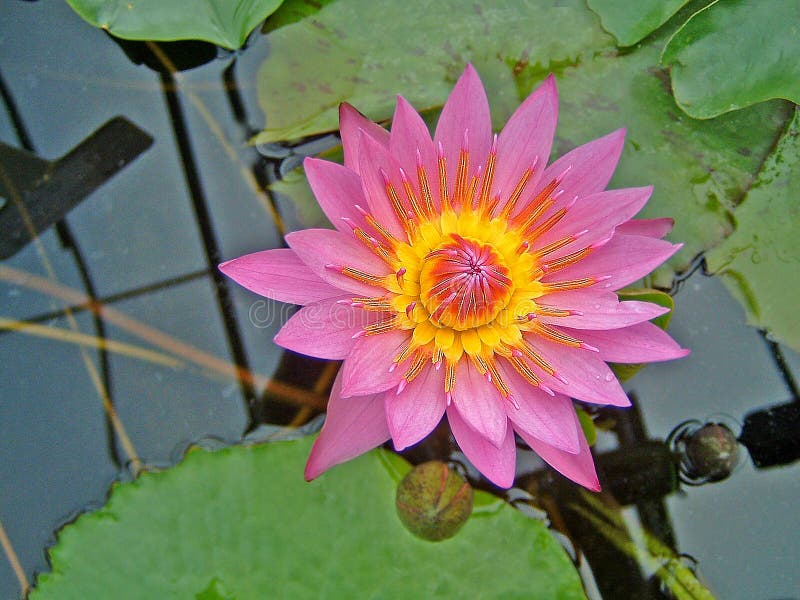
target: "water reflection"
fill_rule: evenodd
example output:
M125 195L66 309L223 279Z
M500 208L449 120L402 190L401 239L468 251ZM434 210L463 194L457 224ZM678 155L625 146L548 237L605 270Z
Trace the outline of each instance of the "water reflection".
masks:
M47 567L44 552L57 526L86 508L101 505L112 479L131 476L132 457L146 464L167 465L191 442L207 438L236 441L263 422L302 425L322 410L337 365L280 353L271 341L286 314L243 290L227 289L216 273L215 262L260 248L281 246L281 230L299 227L307 217L288 201L273 202L266 185L296 165L302 155L326 149L333 141L327 137L299 146L272 144L261 153L246 144L262 119L253 88L256 68L270 49L259 39L241 56L201 54L198 67L168 52L171 70L150 46L121 44L83 24L64 4L10 3L0 27L0 73L18 109L0 113L0 140L9 147L34 149L46 161L63 155L104 123L120 115L154 138L149 148L71 210L59 224L28 245L0 264L1 318L45 326L64 333L59 340L5 327L0 336L1 397L0 411L0 519L27 578ZM786 373L799 372L800 358L788 352L783 376L768 345L744 325L739 309L718 284L697 274L688 279L680 293L672 332L695 353L690 361L647 368L631 381L640 411L606 411L600 416L614 427L599 436L596 451L605 491L600 500L632 524L630 538L642 530L676 555L682 550L695 555L710 587L724 599L792 595L798 550L787 530L796 530L797 466L758 471L746 462L725 482L681 492L675 455L663 440L678 423L722 411L744 419L740 438L757 466L796 460L796 411L787 403ZM519 482L547 512L554 527L567 531L594 570L597 587L607 598L659 596L662 583L586 518L588 506L575 489L527 453ZM0 557L0 598L17 598L20 586L9 562ZM414 452L439 459L450 451L445 429ZM771 460L755 441L762 439L788 444ZM98 347L79 335L127 345ZM166 364L144 350L176 361Z

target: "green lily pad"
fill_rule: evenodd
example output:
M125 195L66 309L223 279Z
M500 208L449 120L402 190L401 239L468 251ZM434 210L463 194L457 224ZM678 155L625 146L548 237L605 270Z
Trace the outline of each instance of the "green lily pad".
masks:
M625 301L629 301L633 300L653 303L670 309L668 312L653 319L650 321L662 329L666 330L672 317L674 306L674 299L668 294L662 291L651 289L631 289L619 292L620 300ZM646 366L646 363L635 363L623 364L615 363L610 366L621 382L628 380Z
M207 41L229 49L238 49L244 44L250 32L281 5L281 0L73 0L66 1L85 21L123 39L167 41L194 39Z
M672 85L677 102L686 113L697 118L708 118L773 98L782 98L800 102L800 3L793 1L774 1L726 0L716 2L697 12L678 30L665 47L661 63L671 67Z
M744 307L750 324L768 331L773 338L800 352L800 321L797 310L800 293L800 249L798 245L798 225L800 221L800 113L796 109L794 118L785 134L765 163L760 175L735 213L736 232L706 256L708 269L719 276Z
M477 491L474 513L454 539L436 543L421 541L403 527L395 512L395 489L410 465L384 451L375 451L335 468L310 484L303 481L303 468L312 440L306 438L294 441L231 447L215 452L193 450L180 465L163 472L145 473L135 481L114 486L107 505L65 527L51 552L52 572L41 575L29 599L81 600L113 596L117 600L150 598L222 600L264 598L449 598L485 596L514 598L571 599L584 598L578 574L564 551L542 522L530 519L491 495Z
M587 0L588 6L599 15L604 28L613 35L621 46L630 46L638 42L667 22L688 0L639 0L635 3L628 0Z
M466 4L460 0L417 3L365 0L341 0L328 4L310 17L273 31L269 36L270 53L257 74L259 100L266 117L266 127L253 141L257 143L295 138L338 128L338 102L347 101L376 121L392 116L396 95L400 92L418 109L442 105L467 61L477 64L483 75L512 84L515 70L535 67L543 78L549 72L580 61L586 51L613 46L611 38L597 26L595 15L586 9L582 0L567 0L552 4L534 0L498 0L490 3ZM504 111L497 109L494 115L501 124L518 104L518 99ZM316 82L320 75L324 83L301 88L297 83ZM316 101L311 107L305 96L312 91Z

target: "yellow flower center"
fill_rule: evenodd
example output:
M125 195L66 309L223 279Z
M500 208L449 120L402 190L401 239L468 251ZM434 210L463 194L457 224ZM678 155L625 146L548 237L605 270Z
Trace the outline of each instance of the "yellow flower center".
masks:
M390 266L393 272L383 278L342 266L341 273L376 287L376 297L353 298L353 303L363 309L387 313L389 317L365 328L364 335L374 335L393 330L408 330L411 334L408 342L393 361L408 366L404 378L411 382L427 364L446 365L445 392L449 395L454 385L456 364L465 356L490 379L505 398L511 394L497 368L496 359L503 358L530 383L544 388L537 371L555 375L554 369L525 340L523 334L530 331L550 340L580 348L583 343L542 322L538 316L559 317L574 313L538 304L536 299L550 292L586 287L598 281L592 278L543 283L541 278L581 259L591 251L590 247L550 261L547 256L578 239L571 235L534 251L534 241L560 221L567 208L547 212L554 205L560 178L553 179L515 215L514 209L533 171L527 170L500 210L500 198L488 198L496 155L494 148L489 155L481 186L477 176L467 185L469 153L462 151L453 193L440 198L440 209L434 209L425 169L419 165L417 188L402 173L407 209L391 182L386 182L386 193L405 232L406 240L397 239L368 213L364 216L381 240L355 226L353 233ZM440 189L447 190L445 158L439 157Z
M473 328L490 323L507 304L513 288L509 270L503 258L491 244L485 244L478 240L464 238L452 232L450 238L428 254L420 272L420 299L424 308L429 312L432 323L459 331Z

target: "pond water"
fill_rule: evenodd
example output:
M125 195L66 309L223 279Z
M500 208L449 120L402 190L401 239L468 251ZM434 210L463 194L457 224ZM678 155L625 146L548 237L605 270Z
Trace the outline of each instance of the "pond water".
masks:
M75 183L75 205L62 221L0 262L0 387L0 523L8 541L0 561L0 598L20 597L20 582L12 561L17 559L28 582L47 567L46 553L58 527L82 512L102 505L112 481L130 478L140 465L167 466L179 460L189 443L234 443L260 422L303 424L322 408L332 371L326 364L283 356L272 340L288 310L262 301L218 276L215 265L221 260L281 244L281 231L314 224L318 213L253 188L295 165L299 157L336 143L330 136L298 148L279 145L258 149L244 142L264 124L255 93L255 72L270 49L259 35L240 55L222 53L206 64L177 74L159 73L130 57L159 61L143 44L122 45L82 22L64 3L9 2L3 5L0 23L0 67L4 106L0 114L0 142L50 161L64 157L112 118L125 117L118 165L108 165L94 192ZM798 598L800 464L756 468L744 447L741 462L728 480L696 487L675 483L672 471L660 471L657 460L648 463L646 448L664 449L662 441L685 419L725 421L737 434L747 413L798 401L791 378L800 379L800 355L770 343L745 324L741 309L719 282L697 271L681 285L670 332L693 353L689 359L646 368L627 384L637 397L638 411L617 418L617 431L601 434L596 448L602 473L625 507L622 514L629 523L640 522L695 561L701 578L720 599ZM595 573L587 576L587 592L594 597L661 597L658 588L632 559L619 569L608 566L621 557L584 547ZM21 178L38 163L29 155L3 156L2 168ZM528 476L530 487L559 499L557 485ZM84 307L88 295L110 309L101 320ZM100 337L125 345L101 351L89 344ZM602 460L620 449L641 463ZM55 329L8 330L14 320ZM256 376L237 377L234 363ZM646 477L634 476L638 467L651 469ZM572 539L593 543L576 529Z

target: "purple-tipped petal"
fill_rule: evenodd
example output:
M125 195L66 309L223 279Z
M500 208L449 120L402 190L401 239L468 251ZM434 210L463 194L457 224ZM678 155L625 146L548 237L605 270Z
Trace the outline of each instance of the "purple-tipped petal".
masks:
M621 328L647 321L669 312L668 308L653 303L638 301L620 301L615 293L599 291L591 289L577 290L547 294L536 299L538 304L549 307L576 311L577 314L561 317L538 317L546 323L585 330L601 330Z
M575 331L570 333L598 349L600 358L606 361L621 363L645 363L671 360L686 357L691 351L681 348L668 334L653 323L643 322L629 327L604 331Z
M427 436L439 423L445 411L446 405L444 390L444 371L429 367L398 394L391 390L386 393L384 401L387 421L395 449L399 451L415 444Z
M410 209L403 200L402 184L400 178L400 166L387 149L367 136L362 134L361 138L362 150L359 160L363 191L370 211L377 221L394 235L402 240L405 236L403 228L393 207L387 192L385 176L392 184L405 210Z
M556 371L556 378L543 374L543 382L553 390L575 399L591 403L626 407L631 403L616 377L606 363L598 357L596 353L587 349L575 348L547 340L533 334L526 334L525 339Z
M306 229L287 234L284 239L301 260L320 278L346 292L369 296L383 294L383 288L372 286L342 274L336 267L347 266L380 277L387 276L389 268L378 257L366 248L353 236L338 231L326 229Z
M365 117L352 106L344 102L339 107L340 129L344 153L344 166L356 172L359 170L359 132L363 131L370 137L383 146L388 147L390 133L380 126Z
M523 431L518 431L523 440L545 461L564 476L581 485L598 493L601 489L591 453L583 433L579 432L580 447L578 453L569 453L558 449L529 435ZM580 428L577 416L573 413L575 426Z
M495 446L465 423L455 407L451 405L447 409L448 422L459 447L469 460L489 481L502 488L510 488L513 484L515 475L516 459L516 449L512 427L508 427L503 441L500 447Z
M402 365L398 366L393 363L394 358L408 341L411 333L407 331L392 331L385 333L358 338L349 356L342 367L342 396L347 397L381 392L397 387L403 377L405 370ZM398 367L391 370L392 365Z
M574 410L572 401L561 393L552 396L533 386L512 368L501 364L501 372L512 393L516 406L510 402L506 402L506 412L516 431L524 431L535 438L566 452L575 453L580 450L579 436L583 435L575 428L573 416Z
M497 149L497 164L491 197L500 192L506 201L525 171L535 164L535 168L526 188L529 192L535 188L540 179L548 161L556 127L558 112L558 95L554 75L549 75L545 80L519 107L511 117L499 135Z
M682 244L675 245L663 240L647 237L615 234L609 242L578 262L542 279L547 282L577 279L585 277L607 278L596 285L606 290L617 290L644 277L668 259L681 248Z
M579 198L556 227L537 238L531 246L536 250L542 248L553 242L560 240L568 236L578 234L577 240L548 255L546 260L557 258L599 242L604 243L612 237L618 225L629 220L643 208L652 193L652 186L603 191Z
M437 209L439 205L439 183L436 151L427 126L422 118L402 96L398 96L397 104L392 123L389 146L389 150L404 170L416 189L420 189L419 181L417 177L417 151L425 169L433 203Z
M506 435L508 419L504 409L504 401L494 385L488 381L481 375L470 361L465 358L460 360L457 367L455 385L453 392L453 402L464 422L476 432L495 446L499 448L503 443Z
M624 144L625 130L620 129L602 137L591 141L572 150L557 160L545 170L535 189L537 193L527 196L528 200L534 198L552 179L564 175L559 188L564 191L554 209L563 206L574 198L596 193L604 190L611 178L618 162ZM520 207L525 205L521 202Z
M326 359L337 360L346 359L356 342L354 336L366 326L389 317L389 314L376 311L367 311L360 308L351 306L349 297L338 297L308 304L289 319L283 326L274 339L277 344L289 350L310 356Z
M307 157L303 163L304 169L315 198L334 227L343 233L350 234L351 228L345 220L346 219L359 226L364 226L362 215L355 209L355 205L366 206L366 199L363 194L361 179L356 173L345 167L333 162Z
M670 218L657 218L655 219L641 219L631 220L621 224L617 227L616 232L620 234L629 235L634 235L658 238L662 238L670 232L674 224L674 220Z
M438 121L434 137L435 149L441 143L447 163L448 196L452 191L455 181L460 152L463 146L466 133L470 161L469 178L480 164L485 164L492 142L491 119L488 102L484 88L474 67L468 64L445 103Z
M326 419L319 436L313 445L305 470L305 479L310 482L331 467L351 459L380 445L389 439L389 431L386 423L383 404L383 394L342 398L341 393L341 371L335 379L328 406Z
M324 281L316 274L290 249L275 249L253 253L219 264L220 271L247 289L255 293L278 301L302 305L339 295L342 291Z

